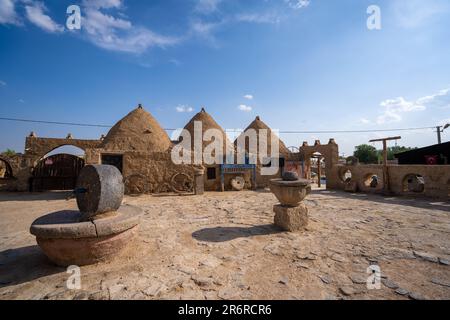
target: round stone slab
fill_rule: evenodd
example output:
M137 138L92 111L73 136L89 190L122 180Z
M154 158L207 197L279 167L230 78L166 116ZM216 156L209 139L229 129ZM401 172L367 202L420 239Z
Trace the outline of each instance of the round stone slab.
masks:
M310 184L309 180L305 179L299 179L292 181L288 181L278 178L276 179L271 179L270 182L272 184L281 186L292 187L306 187L310 185Z
M56 264L61 266L76 265L87 265L103 261L107 261L115 257L131 243L136 237L142 209L132 206L125 205L120 207L114 215L110 215L104 218L86 222L80 221L81 215L80 211L61 211L49 214L34 221L30 229L31 233L36 236L36 240L38 244L47 257Z
M30 233L39 238L52 239L73 239L88 238L106 236L117 234L132 228L139 224L140 217L142 214L142 209L138 207L127 205L120 207L116 214L101 219L85 222L81 220L82 214L78 211L67 211L69 210L55 212L36 219L31 226Z
M109 165L88 165L82 169L77 180L76 191L76 196L78 207L82 214L82 220L86 221L91 219L97 215L117 210L120 206L122 202L124 194L124 187L122 174L120 172L116 167Z

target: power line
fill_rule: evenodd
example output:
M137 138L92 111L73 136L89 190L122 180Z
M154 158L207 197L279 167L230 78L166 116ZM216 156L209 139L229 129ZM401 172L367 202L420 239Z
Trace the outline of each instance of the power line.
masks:
M344 133L367 133L386 132L407 131L415 131L429 129L433 129L435 128L431 126L430 127L426 127L406 128L386 129L382 129L360 130L346 130L324 131L279 131L280 133L287 134L307 134L311 133L320 134Z
M50 121L34 120L24 119L10 118L6 118L0 117L0 120L10 121L21 122L35 123L48 124L64 125L73 126L93 127L99 127L108 128L113 127L108 125L94 124L88 124L76 123L62 122Z
M385 129L381 129L359 130L340 130L318 131L277 131L281 134L322 134L345 133L368 133L385 132L408 131L415 131L429 129L435 129L434 125L429 127L419 127L407 128ZM245 130L233 129L228 129L227 132L242 132Z
M386 132L409 131L415 131L429 129L435 129L435 126L428 127L420 127L406 128L384 129L357 130L336 130L314 131L279 131L280 134L325 134L348 133L369 133ZM8 121L21 122L33 123L48 124L58 125L75 126L90 127L111 128L113 125L95 124L77 123L52 121L36 120L14 118L10 118L0 117L0 120ZM225 132L243 132L243 130L235 129L229 129ZM175 131L180 129L172 129L167 128L166 131Z

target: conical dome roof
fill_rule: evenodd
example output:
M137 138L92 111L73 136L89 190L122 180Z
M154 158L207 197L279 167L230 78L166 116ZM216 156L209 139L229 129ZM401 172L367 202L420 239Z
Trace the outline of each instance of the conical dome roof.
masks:
M135 109L113 126L103 141L102 148L112 151L132 151L155 152L165 152L170 148L171 144L169 137L153 116L140 105Z
M290 153L289 149L285 146L285 145L272 131L260 118L258 115L255 119L234 142L235 146L237 146L237 142L240 136L241 137L247 130L252 129L256 130L257 135L258 143L257 141L257 146L259 149L259 130L264 129L268 130L267 131L267 155L271 155L271 146L272 142L271 139L271 135L273 135L278 139L279 143L279 151L280 155L286 155ZM246 143L245 145L245 149L248 153L249 148L248 143Z
M224 147L223 154L226 155L226 147L227 143L232 149L232 145L225 132L212 117L211 115L206 112L203 107L200 112L195 115L188 123L183 129L188 130L191 136L191 147L194 148L194 123L197 121L202 122L202 137L207 130L212 129L216 129L220 131L225 139L224 143ZM203 144L203 150L207 146L211 144L211 141L205 141L204 142L202 138Z

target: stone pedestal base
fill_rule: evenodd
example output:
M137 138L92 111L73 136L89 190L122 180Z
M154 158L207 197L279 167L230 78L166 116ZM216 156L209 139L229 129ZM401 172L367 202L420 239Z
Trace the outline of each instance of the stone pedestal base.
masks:
M194 178L194 193L197 195L203 195L204 193L204 176L203 174L201 175L195 175Z
M286 231L293 232L297 231L304 230L308 223L308 209L305 204L301 203L296 207L283 206L279 204L274 206L273 209L275 213L274 224L279 227Z
M131 244L137 235L137 230L142 210L141 208L126 205L122 205L114 214L87 222L81 221L82 212L76 211L63 211L55 212L39 218L33 222L30 231L36 238L38 244L49 259L58 265L63 266L75 265L82 266L110 260Z
M83 266L111 260L112 258L116 256L128 246L131 246L137 235L138 225L132 228L118 234L108 236L87 238L71 239L53 239L37 238L37 243L48 258L58 266L66 267L72 265Z

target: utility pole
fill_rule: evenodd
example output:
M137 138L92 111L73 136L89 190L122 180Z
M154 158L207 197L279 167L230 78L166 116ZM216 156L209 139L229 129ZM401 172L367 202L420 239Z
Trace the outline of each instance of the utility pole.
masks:
M397 140L401 139L400 135L395 137L391 137L379 139L370 140L369 142L382 142L383 144L383 178L384 190L388 192L390 191L389 175L387 163L388 158L387 149L387 141L396 140Z
M443 131L449 128L450 126L450 124L448 123L444 126L437 126L436 129L437 136L438 140L438 144L441 144L442 142L441 137L441 133L445 132Z
M437 131L438 144L441 144L441 133L444 131L440 129L443 127L441 126L437 126L436 129L437 130L436 133Z

